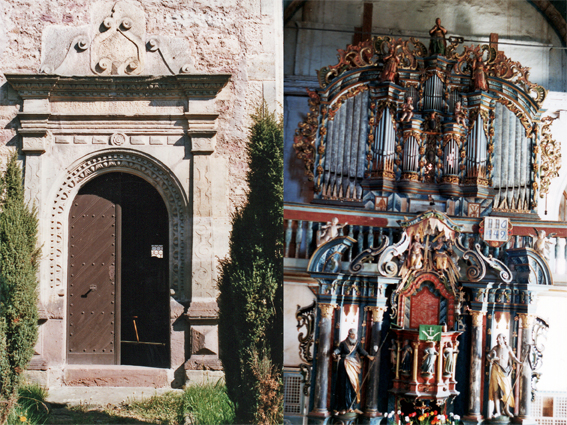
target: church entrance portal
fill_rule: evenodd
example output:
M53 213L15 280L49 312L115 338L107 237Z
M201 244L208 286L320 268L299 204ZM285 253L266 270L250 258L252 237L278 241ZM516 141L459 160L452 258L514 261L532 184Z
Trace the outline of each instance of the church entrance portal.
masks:
M72 205L69 218L68 326L67 355L68 364L114 364L148 366L166 368L170 366L169 344L168 215L165 205L159 193L145 180L127 173L109 173L96 178L81 188Z

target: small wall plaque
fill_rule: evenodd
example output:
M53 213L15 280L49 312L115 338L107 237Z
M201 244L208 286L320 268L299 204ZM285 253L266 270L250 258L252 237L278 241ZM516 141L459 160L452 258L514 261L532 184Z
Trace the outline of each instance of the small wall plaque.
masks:
M479 232L483 240L491 246L494 247L498 247L503 245L508 242L511 236L513 227L508 218L498 217L486 217L479 223Z

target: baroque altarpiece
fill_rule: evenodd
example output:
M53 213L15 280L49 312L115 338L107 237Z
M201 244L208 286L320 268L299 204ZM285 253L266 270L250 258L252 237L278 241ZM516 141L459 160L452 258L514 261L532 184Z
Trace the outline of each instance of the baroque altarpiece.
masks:
M529 81L529 69L507 57L498 47L497 37L492 36L490 45L464 45L457 36L445 40L444 32L428 46L414 38L376 37L338 51L339 63L317 70L319 89L308 91L310 111L295 133L294 148L305 165L306 177L313 181L314 195L310 210L327 210L329 222L318 223L287 220L286 241L290 256L305 252L309 260L307 272L313 281L314 304L297 308L303 390L309 399L308 420L314 423L376 423L384 421L383 412L395 411L398 419L431 413L458 414L467 424L488 421L531 423L530 407L542 360L541 338L549 325L534 313L538 293L552 285L552 275L546 259L546 232L556 231L561 225L540 221L536 212L560 166L560 148L549 132L552 121L541 107L547 93L544 88ZM345 368L355 393L344 409L341 375ZM335 360L347 335L357 335L351 352L339 361ZM358 370L345 360L359 343Z

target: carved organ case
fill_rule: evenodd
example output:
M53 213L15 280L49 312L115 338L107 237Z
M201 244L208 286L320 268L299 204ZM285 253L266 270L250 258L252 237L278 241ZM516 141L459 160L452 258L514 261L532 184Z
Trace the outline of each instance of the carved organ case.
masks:
M309 418L326 422L338 404L335 391L338 377L329 354L344 340L347 330L354 328L364 349L378 360L374 364L363 359L358 377L361 387L359 406L371 423L377 423L386 409L402 410L403 414L438 410L445 413L454 409L475 424L490 416L486 377L491 375L487 352L496 344L496 335L503 333L519 356L542 359L531 347L537 347L535 335L542 326L534 324L535 296L553 282L550 270L542 254L518 233L512 241L512 216L519 228L533 218L539 199L545 195L560 166L559 144L552 140L549 129L553 119L544 116L541 107L547 91L528 80L529 70L510 60L494 46L448 46L444 54L429 55L424 45L413 37L408 40L377 37L339 51L339 63L318 70L319 90L308 91L310 112L295 133L294 146L299 158L304 159L306 175L314 181L314 203L310 208L330 220L330 213L349 217L348 227L333 220L338 236L320 242L309 257L308 274L318 282L317 306L304 307L316 318L308 340L300 334L301 351L313 339L313 355L303 356L302 373L310 395ZM530 400L536 366L526 365L517 378L515 417L529 418ZM498 239L482 238L484 221L488 227L499 222ZM298 308L298 327L307 313ZM353 418L339 417L344 424Z
M339 52L339 63L318 70L319 89L310 92L310 113L296 131L294 146L298 156L304 160L307 174L314 182L316 202L333 203L349 201L368 209L376 209L376 198L387 197L387 211L422 212L420 200L438 201L436 209L454 216L470 214L480 216L495 212L533 213L559 167L556 142L549 137L550 118L542 118L541 105L547 93L544 89L528 80L529 70L508 58L496 48L487 45L463 47L451 44L444 55L428 56L425 46L413 37L408 40L376 37Z

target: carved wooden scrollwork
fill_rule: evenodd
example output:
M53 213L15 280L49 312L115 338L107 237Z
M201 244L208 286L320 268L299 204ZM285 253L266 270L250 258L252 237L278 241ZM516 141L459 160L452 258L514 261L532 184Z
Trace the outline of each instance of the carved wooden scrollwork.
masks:
M314 91L307 90L309 97L309 112L305 120L299 124L299 128L296 130L294 138L294 147L297 157L305 162L305 173L310 181L312 181L314 177L315 148L314 144L317 133L320 98L318 94Z
M388 237L384 235L380 235L381 239L380 244L377 248L369 248L364 250L357 255L353 260L349 266L349 271L354 274L360 272L362 268L364 263L369 261L373 258L381 255L387 247L389 241Z
M304 307L297 306L297 309L295 315L297 322L297 327L298 331L305 326L306 333L300 332L298 337L299 341L299 354L301 359L310 364L313 360L313 356L311 351L314 339L315 321L316 302L315 299L311 305Z
M561 167L561 143L553 139L552 138L550 127L553 122L556 118L550 117L544 117L541 121L542 123L540 147L541 158L540 173L540 197L542 198L548 193L551 182L551 180L559 175L559 171Z
M398 265L393 261L394 257L397 257L401 255L406 251L410 244L410 239L406 232L403 232L400 241L396 244L389 247L385 249L383 253L379 259L378 266L378 270L381 275L388 277L395 277L398 272Z

